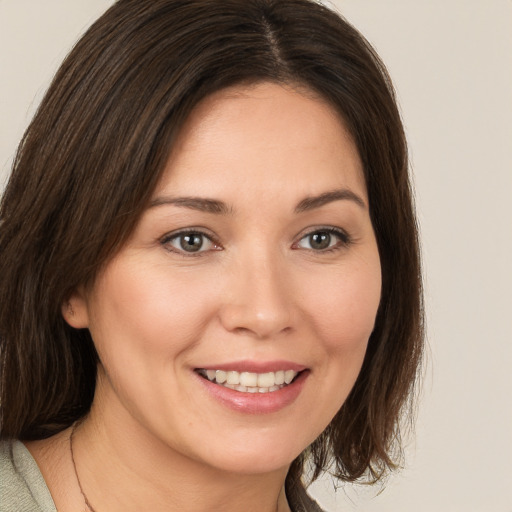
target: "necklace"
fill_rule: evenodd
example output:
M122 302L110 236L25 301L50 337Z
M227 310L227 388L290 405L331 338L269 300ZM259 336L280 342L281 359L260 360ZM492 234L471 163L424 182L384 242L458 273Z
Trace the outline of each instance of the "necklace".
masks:
M79 425L77 421L73 426L71 432L69 440L71 458L73 466L76 479L81 493L87 508L90 512L96 512L90 503L82 487L78 474L75 461L73 447L73 437L75 433L76 427ZM279 507L279 503L276 503L276 512Z
M76 422L72 428L69 440L70 446L71 459L73 464L74 471L79 488L84 500L86 506L90 512L96 512L89 502L87 497L82 487L78 474L74 457L73 446L73 438L77 424Z

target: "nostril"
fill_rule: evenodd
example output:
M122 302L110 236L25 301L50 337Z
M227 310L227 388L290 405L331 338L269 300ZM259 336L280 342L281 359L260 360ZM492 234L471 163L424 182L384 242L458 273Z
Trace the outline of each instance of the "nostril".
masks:
M222 325L227 331L241 335L245 335L261 339L270 338L291 332L293 328L289 311L285 308L268 311L248 303L245 305L228 305L223 307L219 314Z

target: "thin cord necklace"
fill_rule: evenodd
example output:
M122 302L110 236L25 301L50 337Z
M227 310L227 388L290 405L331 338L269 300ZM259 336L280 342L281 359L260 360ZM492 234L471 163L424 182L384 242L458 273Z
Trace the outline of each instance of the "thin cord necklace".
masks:
M69 439L70 443L70 450L74 471L79 488L84 500L86 507L92 512L96 512L94 508L91 505L82 487L78 474L74 457L73 446L73 438L77 424L76 422L72 428L71 434Z
M69 440L70 446L70 450L71 458L76 478L78 485L86 506L90 512L97 512L92 506L89 501L82 487L78 474L74 457L73 444L73 437L75 433L76 428L78 425L78 421L73 425ZM276 512L277 512L279 507L279 503L277 501L276 506Z

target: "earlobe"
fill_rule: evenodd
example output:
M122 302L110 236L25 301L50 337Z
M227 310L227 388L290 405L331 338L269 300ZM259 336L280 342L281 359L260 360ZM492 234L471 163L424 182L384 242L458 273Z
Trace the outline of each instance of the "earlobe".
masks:
M88 310L86 301L82 293L77 291L75 292L63 303L61 308L62 314L66 322L72 327L77 329L86 328L89 326Z

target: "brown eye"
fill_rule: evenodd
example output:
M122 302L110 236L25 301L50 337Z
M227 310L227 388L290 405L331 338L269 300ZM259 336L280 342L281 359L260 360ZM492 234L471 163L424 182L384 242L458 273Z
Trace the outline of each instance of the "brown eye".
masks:
M203 235L195 233L191 234L185 234L178 237L180 248L187 252L195 252L199 251L202 247L204 242L203 241Z
M218 248L214 242L206 235L200 232L190 231L172 234L171 234L164 238L161 243L171 251L189 255L203 253Z
M331 228L327 229L319 229L308 234L302 237L296 246L297 248L306 249L319 252L345 247L350 244L350 238L345 232L339 229Z
M323 250L329 247L331 243L331 237L330 233L326 232L317 232L308 236L309 240L309 244L312 249L317 250Z

